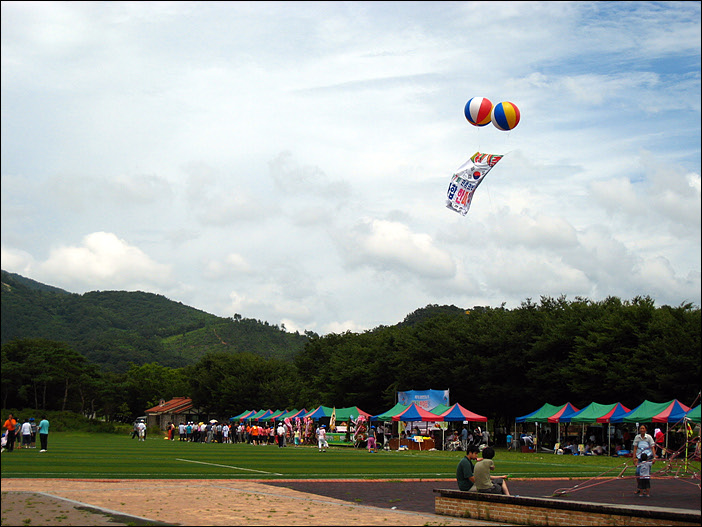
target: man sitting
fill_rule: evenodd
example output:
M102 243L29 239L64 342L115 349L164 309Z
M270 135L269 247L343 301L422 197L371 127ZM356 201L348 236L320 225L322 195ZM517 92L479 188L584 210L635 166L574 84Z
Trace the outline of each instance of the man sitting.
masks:
M459 490L464 491L476 491L474 484L474 466L473 461L479 461L478 455L479 449L476 445L469 445L465 455L461 460L458 465L456 474Z

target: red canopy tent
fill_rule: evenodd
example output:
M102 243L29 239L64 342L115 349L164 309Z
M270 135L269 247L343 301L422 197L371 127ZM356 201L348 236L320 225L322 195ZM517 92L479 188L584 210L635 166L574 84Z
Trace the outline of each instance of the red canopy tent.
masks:
M547 418L547 422L551 423L570 422L570 417L574 414L580 410L568 402L559 409L556 413L552 415Z
M625 415L631 411L630 409L620 403L616 403L616 404L610 411L603 415L596 418L596 423L608 423L615 422Z
M416 403L412 403L411 405L392 417L392 421L400 421L413 422L417 421L428 422L444 421L442 417L420 407ZM414 440L420 443L420 451L421 449L421 437L419 437ZM427 429L428 431L428 424Z
M442 417L420 407L413 402L409 407L392 417L392 421L417 421L430 422L443 421Z
M464 408L460 404L456 403L440 415L443 421L456 421L483 422L487 422L487 417L474 413Z

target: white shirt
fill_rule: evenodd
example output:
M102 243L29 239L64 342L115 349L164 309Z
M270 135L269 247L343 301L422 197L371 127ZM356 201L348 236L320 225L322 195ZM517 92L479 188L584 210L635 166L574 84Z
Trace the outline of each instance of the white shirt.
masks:
M31 435L31 424L28 422L26 422L22 424L21 431L22 435Z

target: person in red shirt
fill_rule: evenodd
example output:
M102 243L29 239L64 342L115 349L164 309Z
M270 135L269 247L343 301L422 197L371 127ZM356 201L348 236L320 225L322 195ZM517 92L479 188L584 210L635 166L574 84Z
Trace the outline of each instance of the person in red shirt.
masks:
M664 451L665 435L660 428L655 428L654 438L656 450L656 458L660 458L664 457Z
M4 428L6 429L7 451L11 453L14 449L14 444L15 440L17 423L13 416L13 414L9 414L8 418L4 424Z

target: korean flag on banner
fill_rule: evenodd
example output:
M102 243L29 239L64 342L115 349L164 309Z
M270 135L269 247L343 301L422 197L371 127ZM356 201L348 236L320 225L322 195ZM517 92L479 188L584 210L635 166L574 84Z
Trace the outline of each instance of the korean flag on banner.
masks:
M470 208L474 192L487 174L503 156L501 155L476 152L471 158L461 165L453 175L447 191L446 207L455 211L465 216Z

